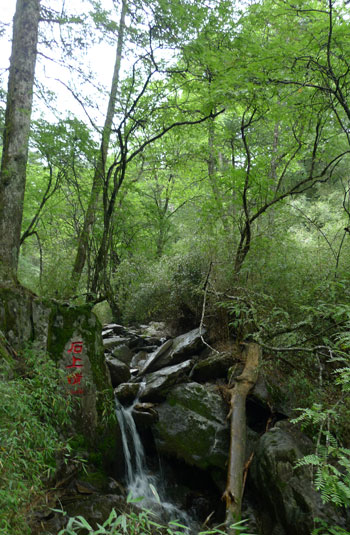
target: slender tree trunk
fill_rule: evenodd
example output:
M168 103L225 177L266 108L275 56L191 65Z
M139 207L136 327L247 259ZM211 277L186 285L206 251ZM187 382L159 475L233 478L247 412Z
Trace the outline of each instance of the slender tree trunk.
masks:
M270 176L273 181L271 189L274 194L278 190L277 171L277 166L278 162L277 158L279 141L279 123L277 122L274 126L273 141L272 152L272 156L270 170ZM275 209L272 209L269 213L268 217L269 227L273 231L275 223Z
M226 489L223 497L226 502L226 525L229 533L235 534L236 530L230 530L229 526L235 522L241 520L241 505L242 505L244 470L246 450L246 398L249 392L256 382L258 375L258 370L261 354L261 349L259 345L254 343L250 343L245 347L246 361L244 369L241 375L236 378L234 386L231 391L230 412L230 431L231 435L227 483Z
M159 223L159 229L157 238L156 251L156 256L159 260L162 257L166 241L166 229L165 227L166 223L166 219L165 221L163 217L162 218Z
M123 158L123 162L114 173L113 182L113 188L109 199L108 196L108 189L104 187L104 227L102 237L94 265L94 272L91 285L91 296L88 298L91 300L97 295L106 279L107 256L111 241L111 226L115 204L119 190L125 178L126 164L126 156L124 153Z
M16 11L13 24L13 33L12 50L10 65L5 123L3 139L3 150L0 174L0 277L3 282L16 282L22 221L28 151L28 144L32 106L34 78L37 52L38 29L40 17L40 0L17 0Z
M239 244L238 245L235 257L234 266L234 272L236 279L238 279L244 262L246 257L249 252L251 243L251 224L249 218L247 217L244 228L240 232L241 235Z
M84 221L83 228L79 237L78 246L70 283L69 294L75 294L85 265L89 240L94 222L99 199L101 194L106 168L106 164L113 120L115 112L115 107L120 75L121 60L124 42L125 19L127 8L127 1L123 0L119 26L118 38L114 70L107 112L103 129L99 155L96 165L89 202Z
M208 161L208 174L209 180L213 193L215 201L222 224L227 237L231 236L230 235L230 228L227 219L227 215L224 208L222 196L217 182L216 173L215 139L215 131L214 124L215 118L210 118L208 124L208 150L209 154Z

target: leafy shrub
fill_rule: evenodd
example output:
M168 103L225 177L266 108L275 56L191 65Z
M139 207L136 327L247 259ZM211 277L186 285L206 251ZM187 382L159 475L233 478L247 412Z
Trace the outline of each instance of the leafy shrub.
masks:
M195 253L190 253L186 255L175 255L171 257L164 257L155 263L135 260L126 260L119 266L117 275L115 279L115 285L119 306L122 311L123 321L127 323L155 320L171 320L182 317L187 314L193 317L198 317L201 309L202 297L202 288L207 268L205 258Z
M60 373L53 361L38 352L27 350L20 356L21 360L14 369L5 368L1 363L0 378L0 425L0 531L9 535L25 534L29 533L26 517L26 512L30 503L37 499L43 491L43 482L48 479L55 473L57 453L69 455L69 446L62 442L59 432L68 422L71 408L67 403L60 382Z

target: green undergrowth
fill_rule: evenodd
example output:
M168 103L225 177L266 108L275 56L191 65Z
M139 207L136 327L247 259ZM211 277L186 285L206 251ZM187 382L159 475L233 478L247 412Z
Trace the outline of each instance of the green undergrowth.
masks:
M63 430L68 427L72 406L67 402L60 378L60 373L53 361L39 352L28 349L10 364L4 360L0 361L0 520L0 532L9 535L25 535L31 533L28 524L28 514L44 497L45 489L55 473L58 460L68 462L70 447L63 437Z
M166 525L162 524L158 519L156 514L149 510L143 509L119 514L113 509L105 522L94 529L84 517L80 516L70 518L65 528L60 531L58 535L190 535L194 533L191 528L175 520L171 521ZM223 526L201 531L194 530L197 535L227 535L227 532ZM255 535L246 532L246 520L242 520L229 527L238 535ZM135 503L141 501L142 497L134 499L129 495L127 499L127 503ZM157 500L160 504L159 498L156 493Z

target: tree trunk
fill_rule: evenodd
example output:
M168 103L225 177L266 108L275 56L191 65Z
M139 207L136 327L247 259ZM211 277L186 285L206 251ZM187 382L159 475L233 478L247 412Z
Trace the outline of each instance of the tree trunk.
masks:
M13 37L9 76L5 124L3 139L3 150L0 174L0 276L3 282L17 282L17 272L22 221L28 151L35 68L37 52L38 29L40 17L40 0L17 0L16 11L13 24Z
M227 219L227 214L224 207L222 197L219 186L218 186L216 174L217 174L216 167L215 142L215 131L214 124L215 118L210 118L208 125L208 174L209 182L211 186L219 217L222 223L225 233L226 237L229 238L231 234L229 225Z
M99 156L96 164L90 198L84 221L83 228L79 237L78 246L70 283L68 291L70 295L75 294L85 265L89 240L94 222L97 208L103 185L103 181L105 176L106 164L113 120L115 112L116 99L120 73L121 62L124 40L125 19L127 8L127 1L123 0L119 26L118 38L114 70L107 112L103 129Z
M254 343L250 343L245 347L246 361L244 369L241 375L236 378L234 386L231 391L230 412L230 432L231 436L229 456L228 475L226 489L223 497L226 502L226 525L229 533L235 534L237 530L230 530L229 526L233 523L241 520L241 508L243 492L243 482L246 448L246 398L249 392L256 382L258 375L258 370L261 353L261 349L259 345Z
M111 244L111 227L115 204L119 190L125 178L126 164L126 154L120 156L123 160L120 166L115 170L113 180L113 187L109 200L108 197L108 190L105 186L103 194L104 196L104 225L102 237L94 265L94 274L92 278L91 289L91 296L88 298L91 300L96 296L106 281L107 259L108 252Z

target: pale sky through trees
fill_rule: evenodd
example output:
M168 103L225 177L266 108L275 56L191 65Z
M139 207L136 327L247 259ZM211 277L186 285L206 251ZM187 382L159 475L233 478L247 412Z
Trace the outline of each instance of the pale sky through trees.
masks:
M41 116L50 121L55 122L68 116L75 116L91 126L89 119L78 102L64 85L68 86L86 99L85 106L93 121L98 127L102 127L106 110L115 61L116 45L116 34L115 42L111 43L109 39L102 39L99 44L90 44L88 33L82 37L86 42L87 47L84 51L77 46L71 56L62 56L62 48L47 47L39 42L36 70L36 84L34 97L32 118L36 119ZM7 91L7 77L11 50L12 22L16 7L16 0L7 0L6 5L2 7L0 22L1 26L5 24L5 33L0 38L0 88ZM85 15L94 8L88 0L42 0L42 6L53 10L60 14L63 8L67 15ZM124 48L121 70L122 77L128 76L137 55L135 45L131 44ZM110 0L101 0L102 8L110 12L110 17L119 25L121 3ZM50 40L53 36L59 44L61 39L59 24L50 25L41 22L40 27L40 33ZM69 71L68 63L79 68L84 75L79 77L75 71ZM157 53L171 61L168 53L165 49ZM73 32L77 29L77 25L69 25ZM49 93L54 100L49 102ZM58 32L50 36L50 31ZM170 50L170 57L175 56ZM86 104L89 99L91 105ZM127 25L131 22L126 21Z
M77 117L81 115L81 119L86 120L86 115L80 113L79 106L74 99L65 88L54 79L59 77L63 82L68 82L68 73L56 65L42 59L39 55L36 72L36 77L45 88L54 92L57 96L55 108L64 115L68 112L74 112ZM101 44L92 46L89 50L86 56L86 66L89 65L94 73L96 73L96 81L99 87L103 87L108 92L110 87L115 57L115 47L110 45L103 41ZM16 6L16 0L8 0L1 7L1 23L6 25L6 30L4 35L0 39L1 46L0 65L0 87L7 90L7 76L11 51L12 22ZM74 14L85 13L92 6L88 6L86 0L70 0L67 11ZM43 102L39 102L35 99L34 104L33 117L37 116L43 113L47 116L48 111ZM44 3L57 10L61 11L62 0L52 0ZM115 13L112 0L103 0L103 7ZM100 110L102 117L105 112L105 107L104 100L100 95L96 98L100 100L101 108ZM51 50L51 57L55 57L55 51ZM116 19L117 21L120 13L116 13ZM96 116L95 120L99 122L100 118Z

